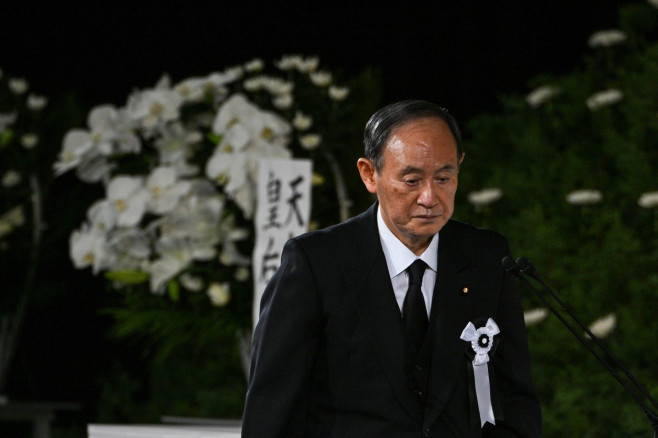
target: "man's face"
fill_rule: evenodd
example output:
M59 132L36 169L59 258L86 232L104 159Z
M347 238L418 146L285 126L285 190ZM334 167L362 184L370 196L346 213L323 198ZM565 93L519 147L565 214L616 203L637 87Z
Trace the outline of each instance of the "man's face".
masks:
M425 250L431 239L449 220L454 210L454 200L458 183L458 170L463 156L458 158L456 142L447 124L439 118L423 118L406 123L394 130L382 153L383 160L380 172L376 171L372 162L363 158L359 160L358 165L361 177L368 191L377 195L383 219L391 231L408 247L417 255Z

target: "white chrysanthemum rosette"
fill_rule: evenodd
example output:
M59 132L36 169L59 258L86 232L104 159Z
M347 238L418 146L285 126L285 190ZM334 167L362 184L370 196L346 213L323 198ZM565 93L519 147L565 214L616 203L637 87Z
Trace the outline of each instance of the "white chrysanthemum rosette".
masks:
M494 345L494 336L500 333L500 329L491 317L489 318L485 326L478 328L470 321L460 335L460 339L469 342L472 349L475 354L471 363L481 424L482 427L488 422L495 425L495 417L491 397L491 386L489 376L489 370L487 364L490 360L489 353Z

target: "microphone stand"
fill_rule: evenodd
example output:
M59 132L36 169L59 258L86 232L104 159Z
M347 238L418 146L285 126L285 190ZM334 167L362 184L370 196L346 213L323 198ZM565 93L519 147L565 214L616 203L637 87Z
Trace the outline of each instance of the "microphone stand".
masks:
M521 257L515 261L509 256L502 258L502 263L507 272L521 279L543 303L560 321L571 332L623 387L626 391L642 409L650 422L654 432L654 438L658 437L658 414L648 406L637 392L638 391L649 401L654 408L658 410L658 403L638 380L619 362L605 345L577 317L540 277L535 268L528 259ZM606 355L609 361L619 369L632 382L634 390L620 375L573 326L570 322L566 320L560 311L554 307L540 291L531 284L527 277L534 279L541 285L543 290L549 294L561 307Z

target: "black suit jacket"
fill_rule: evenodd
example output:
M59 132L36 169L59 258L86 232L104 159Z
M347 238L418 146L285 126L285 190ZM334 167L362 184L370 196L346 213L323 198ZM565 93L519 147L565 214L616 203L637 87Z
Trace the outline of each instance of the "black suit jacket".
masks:
M496 390L495 402L500 409L494 436L540 437L540 408L530 376L530 363L520 300L512 278L502 268L501 259L510 252L506 240L498 234L450 220L439 233L438 271L430 319L433 343L427 402L423 407L414 393L410 351L393 291L378 233L376 219L377 203L368 211L339 225L291 239L284 248L281 266L266 288L261 303L261 316L254 334L250 382L244 411L242 436L246 438L289 437L401 438L406 437L480 437L479 416L469 397L469 343L459 338L468 323L492 318L500 328L496 350L491 359L491 378Z

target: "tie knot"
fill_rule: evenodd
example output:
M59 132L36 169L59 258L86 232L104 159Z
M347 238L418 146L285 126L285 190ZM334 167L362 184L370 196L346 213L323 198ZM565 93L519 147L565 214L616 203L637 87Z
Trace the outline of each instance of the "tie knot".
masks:
M416 259L407 269L409 277L409 285L419 285L422 281L425 269L427 268L427 264L420 259Z

